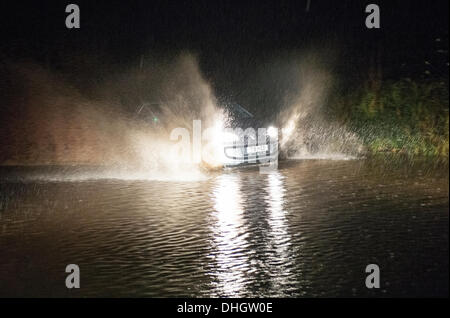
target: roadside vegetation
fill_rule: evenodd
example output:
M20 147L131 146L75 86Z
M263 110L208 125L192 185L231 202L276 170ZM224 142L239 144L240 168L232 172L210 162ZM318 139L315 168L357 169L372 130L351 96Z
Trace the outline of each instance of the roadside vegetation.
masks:
M335 93L330 101L330 110L340 121L344 123L357 134L363 142L368 152L374 154L382 152L403 153L410 155L435 156L448 159L449 153L449 94L447 81L415 81L408 78L396 81L386 81L379 85L375 86L367 84L357 89L350 91Z

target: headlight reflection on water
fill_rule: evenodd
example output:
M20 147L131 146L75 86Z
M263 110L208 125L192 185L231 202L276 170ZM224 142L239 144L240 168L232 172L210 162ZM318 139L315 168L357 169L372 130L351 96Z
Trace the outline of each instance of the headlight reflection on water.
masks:
M269 212L268 217L269 231L268 250L271 255L269 265L269 270L274 278L272 282L274 295L279 296L285 296L278 293L283 290L286 291L286 286L289 285L292 274L291 269L288 262L293 259L291 243L292 238L288 230L284 198L285 194L284 178L277 170L267 175L267 193L266 200Z
M245 236L248 230L245 226L243 215L244 210L242 201L239 176L226 174L217 178L217 182L216 187L213 193L214 199L215 216L217 220L216 226L214 228L215 261L218 268L216 273L220 291L226 296L239 297L244 290L246 279L245 274L248 270L249 263L246 254L247 243Z
M284 197L285 193L284 178L278 171L264 176L267 185L261 194L251 198L243 198L244 193L249 193L243 187L248 186L240 174L225 174L217 177L213 197L215 222L212 229L213 235L213 250L212 255L215 265L214 275L217 281L217 289L216 296L237 297L247 297L263 291L253 290L252 284L261 277L266 277L269 290L264 292L276 296L284 296L279 292L285 290L291 282L293 273L290 269L290 260L295 259L290 241L291 237L287 225ZM268 224L255 232L254 223ZM257 200L262 197L262 202L249 203L248 200ZM256 204L260 207L257 211L250 206ZM256 260L255 255L259 255Z

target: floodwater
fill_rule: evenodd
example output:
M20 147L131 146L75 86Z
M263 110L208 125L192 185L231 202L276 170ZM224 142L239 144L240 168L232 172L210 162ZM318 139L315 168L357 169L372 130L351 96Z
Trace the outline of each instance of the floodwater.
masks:
M28 169L2 167L0 175L0 296L96 297L101 296L164 297L208 297L225 296L242 297L377 296L448 296L449 246L449 218L448 165L436 167L426 163L367 160L299 160L281 162L278 171L260 175L258 168L236 169L211 173L207 178L190 182L104 179L65 181L63 171L61 180L26 178L33 173ZM80 269L80 289L66 289L66 264L77 264ZM377 264L380 269L380 288L368 290L365 285L367 264Z

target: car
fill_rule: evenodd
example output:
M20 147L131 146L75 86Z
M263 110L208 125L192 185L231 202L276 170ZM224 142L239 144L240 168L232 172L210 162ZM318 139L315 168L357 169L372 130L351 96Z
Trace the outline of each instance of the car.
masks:
M226 120L223 139L224 163L224 167L231 167L247 165L259 165L272 163L278 161L278 129L272 126L266 126L247 110L237 103L229 103L222 107L226 115Z
M215 145L219 146L218 151L223 153L219 161L225 167L233 167L247 165L253 165L270 164L278 161L278 129L272 126L267 126L261 123L256 117L243 107L236 103L224 103L220 107L225 117L225 121L221 126L220 131L215 138L221 139ZM146 123L150 124L153 129L157 130L164 128L164 117L161 112L161 104L157 102L141 104L136 110L136 118Z

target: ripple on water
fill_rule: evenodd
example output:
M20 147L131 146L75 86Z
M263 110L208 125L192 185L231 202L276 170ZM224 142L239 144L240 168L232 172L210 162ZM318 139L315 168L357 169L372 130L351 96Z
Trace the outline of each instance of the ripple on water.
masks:
M88 180L67 182L27 181L3 178L0 185L0 279L3 283L0 296L236 296L369 296L377 293L363 288L365 266L370 263L380 264L384 282L384 296L448 295L448 173L442 173L443 168L392 167L361 160L334 161L324 160L300 160L281 163L278 171L268 174L259 174L257 169L239 169L213 174L193 182L174 182L139 180ZM64 267L70 263L80 264L83 289L69 293L64 286Z

